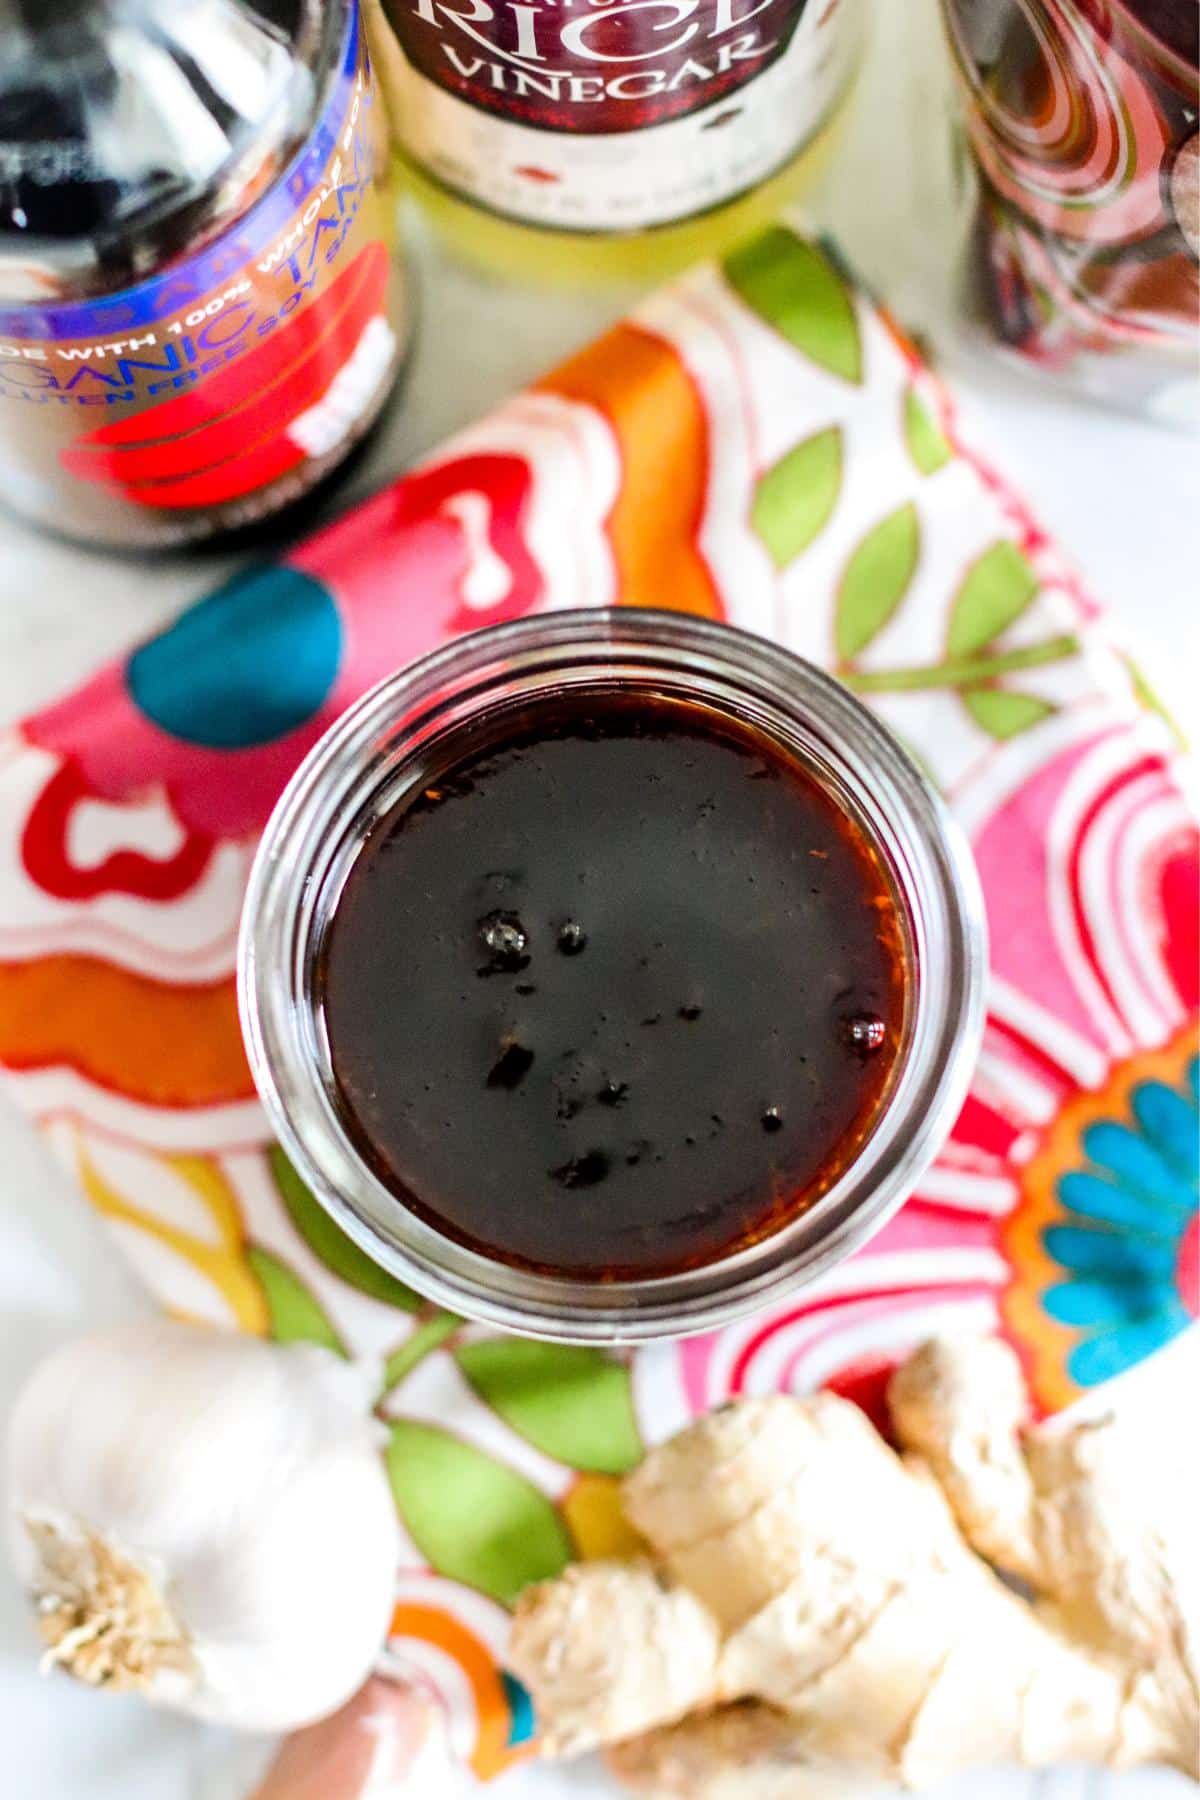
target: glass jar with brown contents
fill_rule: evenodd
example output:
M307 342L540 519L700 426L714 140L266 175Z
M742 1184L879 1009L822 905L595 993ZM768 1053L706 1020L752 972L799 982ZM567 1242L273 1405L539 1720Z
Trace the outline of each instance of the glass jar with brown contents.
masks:
M249 889L241 955L242 1009L257 1083L290 1156L339 1224L385 1267L457 1311L536 1335L626 1341L707 1328L826 1268L884 1221L936 1151L962 1097L981 1023L983 912L970 857L941 805L895 741L859 703L806 663L738 631L673 615L596 611L545 616L469 637L384 683L341 720L299 771L269 826Z

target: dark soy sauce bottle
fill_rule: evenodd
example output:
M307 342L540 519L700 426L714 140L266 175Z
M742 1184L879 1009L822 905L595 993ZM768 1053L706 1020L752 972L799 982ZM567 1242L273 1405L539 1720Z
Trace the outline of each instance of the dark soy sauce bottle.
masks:
M354 0L0 0L0 492L15 509L56 531L115 548L180 544L257 524L311 489L343 460L381 410L402 360L406 335L384 124Z

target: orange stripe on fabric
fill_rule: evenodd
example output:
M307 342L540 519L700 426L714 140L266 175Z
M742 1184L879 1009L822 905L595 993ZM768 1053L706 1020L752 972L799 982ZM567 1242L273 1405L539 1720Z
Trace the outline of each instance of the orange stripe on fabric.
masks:
M716 587L697 543L708 479L708 424L697 390L677 352L661 339L631 324L621 324L565 363L539 384L541 389L593 407L607 418L618 441L622 468L621 486L607 525L618 573L618 603L666 608L720 618L722 610Z
M530 1752L523 1746L514 1748L509 1745L510 1707L495 1661L490 1651L457 1619L438 1608L401 1602L394 1611L389 1634L391 1639L408 1637L438 1648L454 1661L468 1679L475 1702L477 1722L477 1741L469 1759L472 1770L482 1780L490 1780Z
M253 1097L254 1090L245 1057L238 1021L234 979L208 984L169 985L84 955L60 955L25 963L0 963L0 1062L17 1071L68 1065L92 1081L124 1096L159 1106L196 1106L228 1103Z

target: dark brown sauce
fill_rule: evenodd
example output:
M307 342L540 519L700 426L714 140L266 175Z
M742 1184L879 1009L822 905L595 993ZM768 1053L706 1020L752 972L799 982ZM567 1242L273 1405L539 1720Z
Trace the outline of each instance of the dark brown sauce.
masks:
M526 1268L592 1279L649 1277L708 1263L775 1230L815 1201L851 1161L876 1119L903 1039L907 958L892 885L856 822L797 759L747 726L691 703L599 689L537 704L397 807L370 834L349 872L324 944L318 981L340 1110L359 1151L401 1203L464 1244Z

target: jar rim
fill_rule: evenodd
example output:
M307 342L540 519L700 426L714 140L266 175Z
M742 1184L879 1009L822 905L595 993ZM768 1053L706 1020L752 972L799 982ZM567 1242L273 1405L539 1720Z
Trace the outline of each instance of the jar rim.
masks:
M629 1343L706 1331L742 1316L826 1272L881 1227L907 1196L942 1146L965 1096L983 1028L986 936L982 891L966 839L944 803L886 725L833 678L788 650L725 623L639 607L544 612L466 634L384 679L341 715L298 767L267 823L248 882L238 949L239 1010L252 1073L270 1124L299 1175L334 1221L377 1265L442 1306L484 1323L556 1341ZM683 1272L612 1282L532 1272L471 1249L408 1209L367 1164L335 1108L324 1073L329 1058L310 984L335 890L370 826L394 806L456 732L500 703L600 681L644 686L726 706L825 768L876 848L886 856L913 935L913 989L907 1044L871 1131L839 1178L805 1210L754 1244Z

